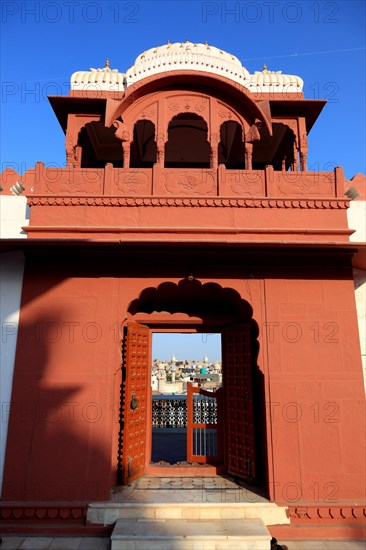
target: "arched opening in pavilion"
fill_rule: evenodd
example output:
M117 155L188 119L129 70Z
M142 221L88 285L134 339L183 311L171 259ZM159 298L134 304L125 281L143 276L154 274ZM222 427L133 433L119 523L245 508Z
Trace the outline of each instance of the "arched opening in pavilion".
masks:
M225 121L220 128L220 140L218 148L218 164L224 164L227 169L245 169L245 163L244 146L242 134L242 128L240 124L234 121Z
M111 163L116 168L123 168L123 153L120 140L115 137L115 127L106 127L103 122L89 122L79 132L78 146L81 148L81 168L104 168L107 163Z
M253 170L264 170L265 166L269 164L273 166L274 170L279 171L296 171L298 168L298 153L296 147L296 139L293 131L287 124L274 122L272 125L273 133L269 139L254 143L253 148Z
M130 168L152 168L157 158L157 147L155 139L155 126L150 120L140 120L135 123L133 133L133 140L131 144L130 157Z
M168 140L165 145L165 167L170 168L210 168L210 160L211 148L208 139L208 127L206 121L201 117L193 113L180 113L171 120L168 127Z

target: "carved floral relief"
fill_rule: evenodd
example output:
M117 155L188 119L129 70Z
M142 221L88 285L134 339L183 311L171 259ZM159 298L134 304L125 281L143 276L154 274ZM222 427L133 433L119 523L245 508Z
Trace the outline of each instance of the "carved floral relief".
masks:
M170 171L166 170L164 174L164 187L168 193L176 196L183 195L198 195L202 196L216 194L216 185L213 171L207 170L175 169Z

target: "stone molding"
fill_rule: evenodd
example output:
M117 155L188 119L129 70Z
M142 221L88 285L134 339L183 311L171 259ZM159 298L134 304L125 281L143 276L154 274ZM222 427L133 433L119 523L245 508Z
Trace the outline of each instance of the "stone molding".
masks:
M32 195L28 199L28 205L33 206L97 206L120 207L201 207L226 208L290 208L313 209L344 209L349 208L349 199L340 199L330 200L329 198L319 199L310 199L288 198L284 199L274 198L249 198L201 197L160 197L154 196L150 197L90 196L66 196Z
M330 505L317 506L307 505L301 506L289 506L288 513L289 517L298 520L353 520L351 521L360 520L365 520L366 516L366 507L363 505L346 505L338 504L340 505L328 504Z
M24 521L29 522L54 522L65 521L73 523L80 523L84 524L87 512L87 505L84 503L77 505L77 503L73 504L67 503L56 504L47 502L49 503L8 503L0 504L0 524L4 522L10 523L17 522L24 523Z
M21 523L28 522L55 522L66 521L69 523L80 523L84 524L87 516L88 503L59 503L47 502L33 503L5 502L0 504L0 523ZM288 517L296 522L298 520L308 523L331 520L337 522L346 520L348 525L350 523L358 524L366 519L366 507L363 505L351 505L339 503L341 504L317 505L289 506L287 512Z

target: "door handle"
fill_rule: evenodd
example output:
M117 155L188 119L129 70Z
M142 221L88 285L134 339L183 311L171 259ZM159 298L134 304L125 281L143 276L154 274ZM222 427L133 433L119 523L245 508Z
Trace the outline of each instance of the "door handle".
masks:
M135 394L133 392L131 400L130 405L131 410L134 410L138 408L138 400Z

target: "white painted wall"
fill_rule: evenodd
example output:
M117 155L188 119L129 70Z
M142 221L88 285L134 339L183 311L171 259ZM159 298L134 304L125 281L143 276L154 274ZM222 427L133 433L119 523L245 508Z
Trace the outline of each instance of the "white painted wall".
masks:
M16 347L24 267L24 256L22 252L11 252L0 255L0 351L0 477L0 494L1 496L8 425ZM29 209L26 196L0 195L0 238L4 239L15 238L26 238L27 234L21 228L29 225Z
M366 271L359 269L354 269L354 274L355 294L358 322L361 350L361 355L364 375L365 393L366 391ZM350 202L350 207L347 212L349 228L356 230L354 234L350 236L350 240L354 242L366 242L366 201L360 200L355 200Z
M29 225L29 208L27 205L27 198L24 196L0 195L0 238L26 238L27 235L21 228Z
M347 210L348 224L350 229L354 229L357 231L350 236L350 240L354 242L366 242L366 201L360 200L354 200L350 202L350 206Z
M355 294L358 323L360 339L361 353L361 357L362 361L364 378L365 390L366 394L366 271L359 269L353 269L354 276Z
M0 396L1 412L0 433L0 495L1 495L7 435L12 386L17 339L24 266L24 253L16 251L0 255L0 310L1 332L0 359Z

